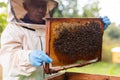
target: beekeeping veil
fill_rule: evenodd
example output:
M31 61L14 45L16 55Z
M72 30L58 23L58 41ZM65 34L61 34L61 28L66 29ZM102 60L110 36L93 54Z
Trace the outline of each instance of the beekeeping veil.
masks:
M23 6L23 1L25 0L9 0L8 3L8 21L17 21L25 16L26 12L26 11ZM57 6L57 2L53 0L46 0L47 2L47 9L46 13L45 18L53 16L52 15L53 11Z

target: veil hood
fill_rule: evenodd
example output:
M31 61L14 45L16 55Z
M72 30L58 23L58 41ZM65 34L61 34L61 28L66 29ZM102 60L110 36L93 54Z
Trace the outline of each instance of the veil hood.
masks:
M15 20L19 20L19 19L24 17L27 11L25 10L23 6L23 1L25 0L9 0L8 5L8 21ZM45 17L46 18L53 16L51 15L53 10L57 7L58 3L56 1L52 0L47 0L47 9Z

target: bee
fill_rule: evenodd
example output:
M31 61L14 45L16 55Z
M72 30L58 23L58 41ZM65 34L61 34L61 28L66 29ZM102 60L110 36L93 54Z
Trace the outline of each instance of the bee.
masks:
M76 55L82 57L80 56L84 56L91 57L96 55L94 53L100 49L101 48L102 40L102 31L100 27L100 23L98 22L93 21L89 21L89 23L87 20L87 22L83 24L79 22L74 23L70 23L64 22L66 23L62 23L59 25L57 25L56 32L58 36L54 38L53 46L54 50L62 54L67 54L72 56L70 57L74 57Z

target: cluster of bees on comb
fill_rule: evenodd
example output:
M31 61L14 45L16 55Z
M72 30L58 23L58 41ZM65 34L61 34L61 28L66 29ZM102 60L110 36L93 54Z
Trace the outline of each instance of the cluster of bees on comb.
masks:
M76 55L81 57L82 56L94 56L94 54L92 53L94 53L100 49L101 48L102 40L102 29L100 27L100 23L96 21L87 21L89 22L85 22L84 24L79 23L81 22L76 22L72 23L64 22L56 26L54 30L56 35L54 39L53 46L54 50L62 54L67 54L72 56L70 57L74 56L73 57Z

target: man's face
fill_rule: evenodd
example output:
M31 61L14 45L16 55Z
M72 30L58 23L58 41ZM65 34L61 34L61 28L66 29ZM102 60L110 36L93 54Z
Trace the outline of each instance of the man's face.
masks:
M45 17L46 12L47 8L47 4L45 0L32 0L34 1L30 3L32 4L26 6L27 8L26 9L28 13L28 15L30 19L31 20L37 23L41 23L43 21L42 18Z

